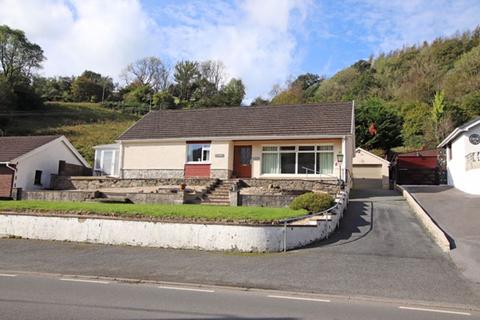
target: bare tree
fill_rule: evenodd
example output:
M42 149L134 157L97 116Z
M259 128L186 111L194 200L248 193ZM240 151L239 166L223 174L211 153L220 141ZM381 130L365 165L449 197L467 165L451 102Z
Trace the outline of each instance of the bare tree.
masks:
M214 84L216 89L219 90L225 84L226 74L225 69L225 65L220 61L208 60L200 63L199 69L201 77Z
M170 70L166 66L159 58L153 57L146 57L128 65L122 72L120 76L128 85L135 82L139 83L143 85L148 85L152 87L155 91L159 91L164 90L168 87L170 79Z

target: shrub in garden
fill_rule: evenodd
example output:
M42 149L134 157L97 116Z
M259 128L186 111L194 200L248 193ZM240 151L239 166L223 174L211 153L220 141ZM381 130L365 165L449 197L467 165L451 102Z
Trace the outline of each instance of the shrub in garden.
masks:
M292 201L289 207L294 210L304 209L312 213L313 213L325 210L333 206L335 200L328 194L324 193L320 193L308 192L297 197Z

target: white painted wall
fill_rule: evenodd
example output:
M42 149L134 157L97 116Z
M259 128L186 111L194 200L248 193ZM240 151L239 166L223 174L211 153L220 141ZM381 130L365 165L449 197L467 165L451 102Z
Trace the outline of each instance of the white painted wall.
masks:
M451 144L451 160L449 157L449 149L446 150L447 158L448 184L454 186L461 191L472 194L480 194L480 168L476 169L466 170L466 155L472 152L480 152L480 145L474 145L469 142L469 136L475 133L480 135L480 124L466 132L460 134Z
M186 159L186 142L153 142L131 143L127 141L123 141L122 145L123 159L122 169L178 169L183 170Z
M30 154L26 157L19 157L16 173L14 180L14 188L21 188L25 190L36 190L50 187L50 182L51 174L57 174L59 162L62 160L72 164L83 165L82 163L66 144L61 137L42 146ZM38 170L42 170L42 185L34 185L35 171Z
M22 214L0 214L0 237L17 236L30 239L88 242L105 244L207 250L254 252L269 252L282 251L285 243L285 229L287 249L297 248L327 237L337 228L348 201L348 192L343 194L337 199L339 207L335 209L336 214L331 216L331 220L325 221L316 221L310 225L288 225L286 229L281 225L277 226L270 225L264 226L207 224L171 223L100 218L47 216Z

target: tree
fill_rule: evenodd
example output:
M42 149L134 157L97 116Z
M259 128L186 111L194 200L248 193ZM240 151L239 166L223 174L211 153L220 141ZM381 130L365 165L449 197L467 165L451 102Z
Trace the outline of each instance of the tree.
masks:
M163 62L159 58L153 57L146 57L128 65L122 72L121 77L128 84L135 83L139 83L143 85L147 85L155 91L166 90L169 84L170 72Z
M221 88L220 94L222 97L224 107L225 106L237 106L241 105L245 95L245 87L241 79L232 78L225 86Z
M186 101L190 100L194 91L198 80L199 80L200 76L199 66L198 62L192 61L180 61L175 65L174 72L174 79L176 83L174 86L173 90L181 100Z
M221 61L217 61L207 60L208 61L200 62L199 67L200 77L205 80L214 85L216 90L220 90L221 86L224 85L225 77L226 77L225 72L225 66Z
M112 79L108 77L104 77L100 74L92 71L86 70L78 77L75 80L72 84L72 95L75 101L90 102L98 102L102 101L106 99L110 96L113 91L114 86Z
M262 98L264 97L258 96L260 97L256 97L251 103L250 106L258 106L267 105L271 102L267 99Z
M376 149L389 150L392 148L402 145L402 138L401 134L402 126L402 118L387 108L384 102L378 99L369 99L355 110L356 138L356 144L361 147L368 149Z
M44 59L43 51L40 46L29 41L26 37L24 32L16 29L12 29L5 25L1 25L0 28L0 60L1 74L10 85L14 86L20 81L25 78L29 79L32 75L32 71L41 67L41 64Z

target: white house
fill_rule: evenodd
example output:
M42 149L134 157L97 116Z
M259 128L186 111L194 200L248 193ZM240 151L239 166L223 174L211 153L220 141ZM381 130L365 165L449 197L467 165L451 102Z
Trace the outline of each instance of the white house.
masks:
M446 149L448 184L454 186L458 189L467 193L476 194L480 194L480 117L477 117L454 130L438 147Z
M356 189L389 189L389 172L390 162L376 155L361 148L357 148L353 160L353 187Z
M78 152L64 136L9 136L7 137L0 137L0 198L7 198L11 197L12 188L21 188L24 190L33 190L47 188L50 186L50 180L51 174L57 174L60 160L70 164L88 167L88 163Z

